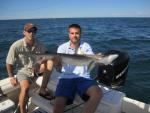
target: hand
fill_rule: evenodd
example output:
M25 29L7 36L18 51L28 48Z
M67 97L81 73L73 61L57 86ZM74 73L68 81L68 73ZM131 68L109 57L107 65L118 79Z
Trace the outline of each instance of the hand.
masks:
M62 60L60 56L55 56L53 59L54 67L55 67L57 71L61 72L62 64Z
M10 80L12 86L17 86L18 82L16 78L14 77L10 77L9 76Z
M33 74L35 71L35 73L39 71L40 69L40 64L39 63L35 63L32 68Z

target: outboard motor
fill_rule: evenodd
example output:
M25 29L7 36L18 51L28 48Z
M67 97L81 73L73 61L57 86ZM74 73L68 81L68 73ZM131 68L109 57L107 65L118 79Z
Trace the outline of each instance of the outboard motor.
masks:
M106 55L117 54L119 55L111 64L107 65L102 65L100 64L97 69L98 69L97 73L97 77L95 79L98 81L96 82L102 83L106 85L116 89L116 88L120 88L119 87L124 85L126 78L128 70L129 55L127 53L117 50L110 50L105 53L103 54Z

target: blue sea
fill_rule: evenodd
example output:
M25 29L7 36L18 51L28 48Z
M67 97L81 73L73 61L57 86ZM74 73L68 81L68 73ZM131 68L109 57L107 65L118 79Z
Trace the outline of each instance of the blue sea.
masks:
M129 54L130 58L128 75L127 76L125 84L120 90L124 92L128 97L150 104L150 18L55 18L49 19L36 19L14 20L0 20L0 80L7 77L7 74L5 66L5 62L8 51L11 44L15 41L23 37L23 27L25 23L30 22L36 23L39 29L37 34L37 38L46 44L47 48L52 52L55 52L58 46L59 45L67 41L68 41L68 37L67 28L69 24L76 23L81 25L82 29L82 40L88 42L92 46L95 53L101 52L105 52L111 49L117 49L125 51Z

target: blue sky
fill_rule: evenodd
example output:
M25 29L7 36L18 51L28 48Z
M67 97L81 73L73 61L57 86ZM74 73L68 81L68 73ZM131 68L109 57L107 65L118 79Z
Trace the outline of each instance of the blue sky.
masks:
M80 17L150 17L150 0L0 0L0 18L1 20L6 19L19 19L38 18L61 18Z

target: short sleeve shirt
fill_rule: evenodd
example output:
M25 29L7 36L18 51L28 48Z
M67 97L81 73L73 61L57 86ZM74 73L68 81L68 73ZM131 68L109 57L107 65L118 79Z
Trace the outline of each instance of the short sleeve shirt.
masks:
M88 67L86 66L76 66L68 64L62 67L62 72L63 72L61 76L61 78L75 78L79 77L90 78L90 75L88 71ZM73 54L75 54L75 49L71 48L70 46L70 42L71 41L67 42L63 44L58 47L57 53ZM82 41L79 47L80 53L85 54L93 54L92 48L91 47L88 43L84 42L82 44Z
M6 59L6 63L8 64L15 65L16 67L16 74L26 74L30 76L32 74L32 70L31 72L33 64L35 63L33 58L25 56L26 55L23 55L24 52L28 54L37 53L44 53L48 50L46 48L42 43L35 39L35 42L33 46L32 47L31 49L26 43L24 38L22 39L21 39L13 43L10 48Z

